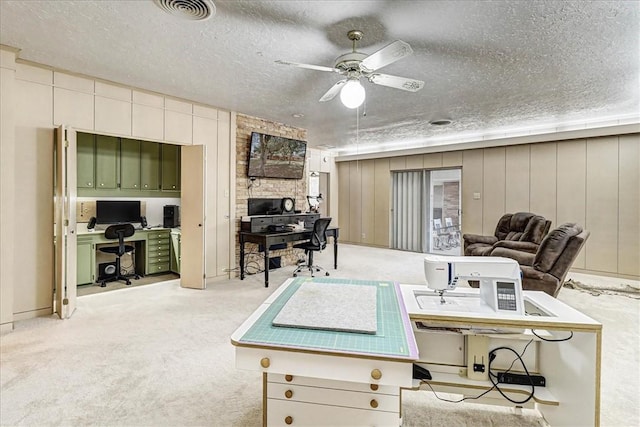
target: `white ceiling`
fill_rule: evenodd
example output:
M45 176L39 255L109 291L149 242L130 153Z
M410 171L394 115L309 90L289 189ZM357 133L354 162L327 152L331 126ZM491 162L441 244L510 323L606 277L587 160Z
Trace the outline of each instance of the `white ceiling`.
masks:
M307 129L310 145L362 152L459 142L468 139L536 132L567 123L575 127L596 127L601 125L638 123L640 113L640 2L634 1L289 1L215 1L216 15L207 21L187 21L163 12L152 0L54 1L0 1L0 43L21 49L19 58L199 102ZM383 73L418 79L427 83L421 91L412 93L363 82L368 95L364 110L348 110L337 98L321 104L317 100L339 79L340 75L275 64L278 59L332 67L336 57L352 49L346 33L353 28L365 32L358 50L370 54L398 38L411 44L415 54L381 69ZM447 127L436 127L428 122L445 118L454 122Z

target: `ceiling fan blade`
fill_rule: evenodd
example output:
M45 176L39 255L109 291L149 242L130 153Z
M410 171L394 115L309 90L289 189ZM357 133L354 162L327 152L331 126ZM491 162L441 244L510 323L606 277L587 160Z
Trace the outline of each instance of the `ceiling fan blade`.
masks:
M376 84L393 88L400 89L412 92L415 92L421 89L424 85L423 81L401 77L383 74L373 74L368 76L368 80L373 83Z
M276 60L275 62L279 64L285 65L289 65L301 68L316 70L321 71L338 72L339 74L340 70L337 69L329 67L314 65L292 62L280 60Z
M319 102L325 102L330 100L334 98L340 91L342 87L347 81L346 79L339 81L335 84L320 98Z
M374 71L412 54L413 51L409 44L401 40L397 40L375 52L362 60L361 65L364 68L369 71Z

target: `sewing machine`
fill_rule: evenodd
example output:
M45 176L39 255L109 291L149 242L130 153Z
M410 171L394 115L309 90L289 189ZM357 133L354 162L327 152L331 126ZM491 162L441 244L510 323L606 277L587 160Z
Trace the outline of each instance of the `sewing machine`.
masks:
M524 315L524 305L522 295L521 275L519 265L515 260L499 257L474 257L427 255L424 260L424 269L427 286L436 292L440 297L439 303L443 306L447 305L447 301L444 297L446 291L454 290L461 280L474 280L479 282L479 288L480 306L485 305L497 313L514 314ZM459 292L455 294L455 298L469 296ZM472 308L474 304L464 304L468 308ZM478 294L473 294L476 299Z

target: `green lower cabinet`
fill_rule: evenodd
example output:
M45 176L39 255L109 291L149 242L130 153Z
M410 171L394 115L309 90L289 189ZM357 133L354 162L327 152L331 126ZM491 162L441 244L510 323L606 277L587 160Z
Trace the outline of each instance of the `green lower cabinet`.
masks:
M77 285L88 284L94 282L95 247L91 241L87 242L78 239L77 244Z
M170 232L168 231L157 231L149 232L147 239L147 247L146 274L164 273L170 271Z

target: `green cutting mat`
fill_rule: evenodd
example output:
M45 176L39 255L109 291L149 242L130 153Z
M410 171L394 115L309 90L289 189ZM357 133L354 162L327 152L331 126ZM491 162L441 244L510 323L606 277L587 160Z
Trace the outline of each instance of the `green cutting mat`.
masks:
M310 349L334 352L398 357L403 358L417 358L415 344L409 331L410 326L402 304L399 302L400 294L396 284L389 282L327 278L305 278L301 277L293 280L289 286L269 307L241 338L239 342L244 344L269 345L280 347ZM289 299L304 282L321 283L364 285L377 287L377 330L376 334L307 329L272 325L273 320Z

